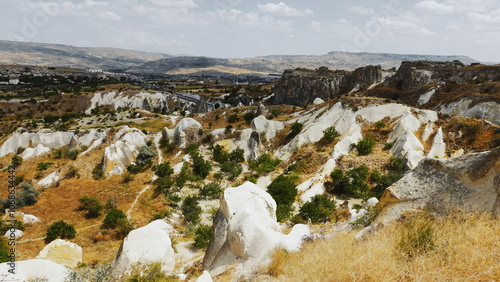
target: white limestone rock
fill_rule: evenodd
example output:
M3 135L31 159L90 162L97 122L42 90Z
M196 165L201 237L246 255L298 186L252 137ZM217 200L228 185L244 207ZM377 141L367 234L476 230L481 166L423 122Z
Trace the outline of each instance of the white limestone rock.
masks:
M17 238L23 236L24 232L23 231L18 229L14 229L13 232L11 229L7 230L5 234L3 235L8 238L12 236L15 236Z
M252 120L251 125L252 130L265 137L268 141L273 139L276 135L276 133L284 128L284 126L283 122L268 120L267 120L265 116L261 115Z
M288 235L281 233L280 226L276 220L276 202L268 193L252 183L247 182L238 187L226 189L220 203L220 208L214 220L214 235L206 252L202 266L213 275L223 270L226 266L240 263L244 270L250 271L255 266L263 262L274 249L281 248L291 251L299 250L305 237L310 235L310 230L306 225L296 224Z
M312 103L314 105L316 105L321 104L325 102L324 100L318 97L314 99Z
M49 279L46 281L53 282L63 282L67 276L71 271L67 268L50 260L40 259L29 259L31 260L19 261L15 262L15 274L9 273L9 270L12 269L12 264L7 262L0 264L0 275L6 275L4 276L0 276L5 281L27 281L33 278L33 280L42 278Z
M473 104L473 100L469 99L462 99L462 100L443 105L439 107L438 111L447 114L452 115L456 115L481 119L485 119L490 121L500 126L500 104L494 101L490 102L484 102L478 103L473 106L470 106Z
M24 159L28 159L30 158L39 156L44 154L50 151L50 148L46 147L45 146L41 144L37 144L36 147L32 148L26 148L21 155L22 158Z
M51 187L57 183L60 179L60 177L59 172L56 171L48 175L44 178L37 182L37 184L39 187L46 188Z
M123 173L128 165L134 163L141 147L146 145L146 143L149 139L143 132L135 128L129 128L128 126L124 126L115 134L114 143L109 146L105 149L103 160L105 173L109 175L119 175Z
M203 271L202 275L198 277L195 281L196 282L212 282L213 280L209 272L207 271Z
M378 205L382 210L375 220L374 224L383 223L397 219L406 211L416 209L425 208L437 212L444 212L457 207L469 210L489 211L496 215L500 215L500 178L498 173L500 169L500 147L491 151L473 154L442 160L431 158L426 158L412 171L408 173L401 179L386 189Z
M166 108L168 111L168 105L167 101L170 96L170 94L161 93L157 92L156 93L142 92L130 95L128 95L122 92L119 93L115 92L110 92L106 93L95 93L91 100L91 104L89 108L85 111L88 114L90 114L92 110L99 106L106 105L112 105L116 110L120 107L137 108L141 108L146 110L151 111L156 108Z
M438 158L442 159L446 157L446 144L444 143L443 136L442 128L440 127L437 132L433 140L432 146L427 156L427 157L432 158Z
M18 132L13 133L2 145L0 148L0 157L13 153L16 153L18 147L24 147L24 148L28 147L35 134L34 133L24 132L20 133L22 132L16 131Z
M168 275L173 271L175 263L175 255L169 235L174 229L174 228L162 220L156 220L143 227L131 231L124 240L117 254L114 262L115 266L113 273L113 277L119 277L128 273L135 264L139 263L145 265L157 262L161 263L163 272Z
M66 241L61 239L56 239L44 247L39 253L36 258L39 259L46 259L57 263L61 265L73 268L77 266L79 262L83 261L83 257L82 248L76 244L71 242Z

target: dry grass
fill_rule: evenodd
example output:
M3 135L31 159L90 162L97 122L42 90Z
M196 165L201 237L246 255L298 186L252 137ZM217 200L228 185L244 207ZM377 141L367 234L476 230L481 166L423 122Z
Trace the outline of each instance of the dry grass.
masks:
M431 219L424 217L412 218L416 223L429 222L433 228L434 248L427 251L411 257L402 253L397 247L403 233L408 230L408 222L400 222L382 229L364 241L358 242L354 237L355 233L338 233L331 238L308 244L301 251L273 261L270 268L271 274L278 273L277 280L282 281L459 281L497 281L500 277L500 220L485 214L465 214L460 212L443 219ZM263 281L273 279L267 275L261 275L258 280Z

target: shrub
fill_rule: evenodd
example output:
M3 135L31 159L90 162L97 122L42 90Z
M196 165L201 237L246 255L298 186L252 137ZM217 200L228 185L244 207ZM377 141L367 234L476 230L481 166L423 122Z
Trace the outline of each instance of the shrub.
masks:
M92 175L95 180L105 179L105 174L102 168L101 169L101 164L98 163L94 168L92 171Z
M50 226L46 233L46 240L45 238L46 243L49 243L54 240L58 238L65 239L71 239L75 238L76 234L76 231L73 226L61 220L57 222Z
M202 138L201 142L205 144L209 143L213 143L212 142L214 138L214 135L212 134L207 134Z
M212 227L207 225L201 224L196 228L195 235L195 239L193 245L195 248L200 249L205 249L207 248L212 237Z
M365 166L360 166L350 170L345 173L340 169L336 169L331 173L331 177L333 181L334 187L334 192L338 194L343 194L354 197L358 198L367 199L371 196L369 187L366 182L368 177L368 168Z
M144 170L143 166L136 164L131 164L127 166L127 171L132 174L137 174L143 171Z
M127 183L131 182L134 178L132 174L127 172L128 173L124 173L122 176L122 183L126 184Z
M53 150L53 154L54 158L59 159L61 159L63 155L63 150L61 148Z
M151 160L156 154L150 146L143 146L139 149L139 153L136 159L136 164L142 166L150 165L152 161Z
M260 156L255 160L250 160L249 163L249 168L256 172L258 174L266 174L275 170L277 165L281 164L281 160L277 159L273 159L270 154L264 154Z
M16 151L16 154L22 154L25 150L27 148L22 147L18 147Z
M387 187L388 187L400 179L402 176L399 174L394 173L390 173L386 175L382 175L381 173L377 171L373 171L370 177L372 182L374 183L372 190L376 197L380 198Z
M66 180L67 179L73 178L78 176L79 178L78 169L72 165L70 165L67 170L65 176Z
M200 190L200 196L210 199L216 199L220 198L223 192L223 190L219 184L214 182L207 184L203 187Z
M128 220L124 212L118 209L114 208L107 212L106 216L103 222L103 226L102 227L106 229L111 229L116 228L122 226L127 226L128 224Z
M374 127L377 129L381 129L386 127L386 126L385 122L381 121L377 121L376 123L375 121Z
M332 143L335 139L336 138L341 136L341 134L337 131L336 130L334 126L330 126L332 127L329 127L324 130L323 131L323 139L328 142Z
M49 162L39 162L37 165L37 169L41 171L47 170L48 168L54 164L55 163Z
M227 125L225 128L224 134L225 133L226 134L230 134L233 128L234 127L230 124L231 125Z
M152 219L155 220L167 218L171 216L171 212L172 211L164 209L166 210L162 210L154 214L153 213Z
M235 179L242 173L243 169L242 165L238 163L233 161L231 161L224 163L221 167L221 171L227 173L229 180L233 180Z
M176 186L182 189L189 178L189 165L188 163L184 163L181 169L181 170L175 180L175 184L178 185Z
M244 150L243 149L239 147L230 152L229 159L236 162L241 163L245 161L244 152Z
M169 177L165 177L167 178L160 178L155 181L156 187L156 191L155 189L156 195L162 194L167 195L171 192L170 191L171 187L174 185L174 181Z
M21 185L21 189L17 191L16 190L15 197L16 208L21 208L25 206L33 205L38 201L37 197L40 193L39 191L35 190L35 188L28 182L23 182ZM5 199L1 201L4 207L4 208L8 208L10 206L10 202L9 199Z
M201 179L205 179L209 174L212 168L211 162L207 160L203 160L205 159L197 152L194 152L190 154L190 155L193 161L192 168L192 172L195 176L199 176Z
M23 182L24 180L24 175L15 175L14 180L16 186Z
M246 123L249 124L250 124L255 117L256 116L256 112L252 111L253 112L249 112L245 114L244 115L243 117Z
M303 128L303 124L297 121L293 123L291 127L291 131L290 131L289 135L292 139L294 137L301 132Z
M280 175L268 186L267 190L269 194L273 197L277 204L277 217L278 221L282 222L288 219L291 214L293 210L292 205L298 192L295 183L297 177Z
M383 147L384 150L388 150L392 149L392 148L394 144L394 142L389 142L391 143L385 143Z
M199 221L200 220L200 216L202 211L197 199L193 196L188 196L188 197L184 199L181 209L186 222L195 223Z
M11 164L16 167L20 166L22 164L23 160L24 159L20 156L16 156L18 155L14 156L13 156L11 160Z
M299 215L303 220L311 219L312 224L313 223L325 222L330 221L335 221L334 211L335 209L335 202L329 199L324 195L316 195L310 201L306 203L300 208Z
M366 213L355 221L350 223L351 226L355 229L362 228L366 227L372 223L378 213L378 209L376 207L370 206L369 208L368 206Z
M167 139L162 139L164 138L160 139L159 144L159 148L162 149L166 149L170 143L171 142Z
M88 219L92 218L96 218L100 216L102 211L104 208L97 198L85 196L81 198L80 197L79 202L82 204L79 206L79 210L87 211L87 214L84 216Z
M68 151L64 152L64 157L68 159L75 160L76 160L77 157L79 153L79 150L70 150L72 151Z
M392 156L389 161L388 168L393 171L402 173L405 170L406 166L403 160L404 159L402 159Z
M152 169L158 177L162 178L169 177L174 173L174 171L170 164L170 162L164 162L164 163L157 165L153 166Z
M11 258L10 255L10 250L7 240L7 238L3 236L0 236L0 263L9 262Z
M222 145L216 144L216 145L212 147L212 150L213 160L219 163L220 164L222 164L228 161L230 156L230 154L229 153L225 151L224 147Z
M230 123L234 123L238 121L239 121L240 118L239 118L238 114L232 114L228 117L227 122Z
M376 141L375 140L368 137L365 137L359 141L355 146L358 151L358 154L361 155L367 155L373 152L373 149L376 143Z

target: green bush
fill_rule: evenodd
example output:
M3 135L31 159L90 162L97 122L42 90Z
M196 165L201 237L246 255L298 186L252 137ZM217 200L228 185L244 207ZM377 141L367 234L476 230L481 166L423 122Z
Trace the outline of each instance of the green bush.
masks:
M212 150L213 160L219 163L220 164L222 164L228 161L230 156L230 154L229 153L225 151L224 147L221 145L217 144L211 148Z
M101 216L101 213L104 208L103 206L97 198L85 196L79 199L80 204L81 203L78 210L87 211L87 213L85 216L87 219L94 218Z
M178 175L175 179L175 183L178 188L182 189L187 181L188 181L190 176L189 169L189 165L188 163L184 163Z
M76 160L77 157L80 151L78 150L70 150L72 151L68 151L64 152L64 157L68 159L75 160Z
M388 150L392 149L392 148L394 144L394 142L389 142L391 143L385 143L383 147L384 150Z
M104 171L101 167L101 164L97 163L92 171L92 173L93 179L98 180L105 179L105 175Z
M358 151L358 154L361 155L366 155L371 154L376 143L376 141L375 140L368 137L363 137L355 146L355 147Z
M300 209L298 215L304 220L311 219L311 223L315 223L331 221L334 222L335 220L334 209L335 211L335 202L329 199L324 195L316 195L310 201L305 203Z
M198 201L195 196L188 196L188 197L184 199L181 209L186 222L192 223L196 223L200 220L200 216L202 211L201 207L199 205Z
M193 245L195 248L200 249L205 249L207 248L212 237L212 227L207 225L202 224L197 227L197 228L195 232L195 239Z
M209 174L212 168L212 165L210 161L204 159L199 153L200 152L192 152L190 155L193 161L192 166L192 173L196 176L200 177L201 179L205 179Z
M291 132L290 130L289 136L292 138L299 134L302 130L303 128L303 124L297 121L293 123L291 127Z
M39 162L37 165L37 169L41 171L47 170L48 168L54 164L55 163L49 162Z
M127 166L127 171L132 174L137 174L143 171L144 171L144 167L140 165L136 164L131 164Z
M378 121L374 123L374 127L377 129L381 129L386 127L386 126L385 122L381 121Z
M163 194L163 195L167 195L171 192L171 188L174 184L175 183L170 177L166 177L164 178L160 178L155 181L156 186L156 190L155 191L156 195Z
M156 154L150 146L143 146L139 149L139 153L136 159L136 164L142 166L144 166L151 165L152 161L151 159L155 156L156 156Z
M276 211L278 221L283 222L289 218L293 210L292 205L298 193L298 191L295 184L297 177L291 176L280 175L268 186L267 190L269 194L273 197L277 204L277 213Z
M76 231L73 226L61 220L57 222L50 226L46 233L46 237L45 239L46 243L49 243L54 240L59 238L64 239L71 239L75 238L76 234Z
M240 119L238 115L239 114L232 114L228 117L227 122L230 123L234 123L239 121Z
M231 152L229 158L231 161L235 161L236 162L241 163L245 161L244 152L244 150L243 149L238 147L232 151Z
M266 174L271 172L275 170L277 165L281 164L281 160L277 159L273 159L270 154L263 154L256 159L254 160L250 160L249 163L249 168L254 171L258 174Z
M246 123L249 124L250 124L255 117L256 116L256 112L252 111L252 112L245 113L243 117Z
M134 178L132 174L127 172L122 175L122 183L124 183L125 184L130 182L133 181Z
M11 160L11 164L16 167L20 166L22 164L23 160L24 159L20 156L16 156L18 155L14 156L13 156Z
M330 143L334 141L336 138L341 136L341 135L336 129L334 126L330 126L332 127L329 127L324 130L323 131L323 139L328 142Z
M397 181L401 178L401 175L394 173L390 173L386 175L381 174L380 172L375 170L371 173L370 178L374 185L372 189L372 191L375 195L376 197L380 199L380 198L387 187L388 187Z
M79 177L78 170L77 168L72 165L70 165L67 170L65 175L65 179L71 179L69 178Z
M59 159L61 159L63 156L63 150L61 148L53 150L53 154L54 158Z
M342 194L358 198L367 199L371 197L370 188L366 182L369 174L367 166L360 166L350 170L345 173L339 169L335 169L330 175L333 181L334 188L333 192L337 194Z
M388 168L393 171L401 173L406 169L406 166L403 159L402 159L392 156L389 161Z
M207 184L203 187L200 190L200 196L210 199L216 199L220 198L223 192L223 190L219 184L214 182Z
M174 171L170 164L170 162L165 162L163 163L158 165L154 165L152 168L152 169L158 177L162 178L169 177L174 173Z
M10 248L8 244L7 238L3 236L0 236L0 263L9 262L11 258L10 255Z
M233 180L235 179L242 173L243 169L242 165L238 163L233 161L228 161L230 162L225 162L221 167L221 171L227 173L228 178L229 180Z
M118 209L114 208L107 212L106 216L103 222L103 228L107 229L111 229L116 228L122 226L126 226L129 224L126 216L124 212Z

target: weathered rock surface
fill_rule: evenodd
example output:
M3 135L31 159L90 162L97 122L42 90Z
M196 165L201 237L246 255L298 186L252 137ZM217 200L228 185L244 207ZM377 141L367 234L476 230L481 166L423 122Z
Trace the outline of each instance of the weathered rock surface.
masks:
M350 73L343 71L331 71L324 67L314 70L303 69L289 70L285 71L282 77L274 89L274 104L286 104L300 106L305 106L311 104L316 98L320 98L326 101L343 94L368 88L371 85L381 81L382 75L380 66L366 66L368 67L357 68L354 72Z
M156 220L143 227L131 231L123 241L114 261L115 267L113 271L113 277L119 277L128 273L132 266L139 263L145 265L157 262L161 263L163 272L168 275L173 271L175 263L175 255L169 235L174 229L168 224L162 220Z
M91 105L85 112L88 114L90 114L92 110L99 106L108 105L112 105L116 110L120 107L125 108L125 107L132 108L142 108L146 110L151 111L156 108L163 109L168 109L168 101L169 95L162 93L157 93L141 92L131 95L127 95L123 93L111 92L106 93L95 93L91 100Z
M116 133L112 144L105 149L103 160L103 169L107 175L117 175L121 174L125 171L127 166L135 162L136 158L139 153L139 149L144 146L149 139L143 132L135 128L129 128L128 126L124 126Z
M59 181L61 177L60 178L59 172L56 171L48 175L44 178L37 182L38 186L44 188L48 188L53 186Z
M83 261L82 248L74 243L59 239L56 239L44 247L36 257L38 259L46 259L57 263L61 265L73 268L77 266L79 262Z
M178 122L176 126L172 129L164 128L163 133L162 131L163 138L172 141L179 147L184 148L190 144L198 142L200 140L200 136L198 133L199 130L202 129L202 125L197 121L192 118L184 118Z
M439 107L438 111L447 114L452 115L456 115L481 119L485 119L490 121L500 126L500 103L492 101L490 102L473 103L473 100L469 99L462 99L462 100L443 105Z
M311 233L306 225L296 225L288 235L281 233L279 225L276 220L276 201L266 192L249 181L238 187L225 189L219 210L214 220L214 235L206 252L203 263L203 268L213 274L218 273L226 266L239 263L248 271L254 266L262 263L275 248L283 248L289 251L296 251L300 249L303 239Z
M383 209L376 219L376 223L385 222L396 219L406 211L415 209L426 208L432 211L444 211L454 208L473 209L491 212L496 215L500 215L500 147L491 151L471 154L445 160L430 158L424 158L415 169L407 174L400 180L388 188L384 193L378 206Z
M28 260L22 261L17 261L15 265L15 275L8 272L12 267L6 262L0 264L0 277L5 281L28 281L31 279L33 279L32 281L38 281L34 279L45 278L50 282L61 282L65 281L66 276L70 273L68 268L49 260L41 259L32 259Z

